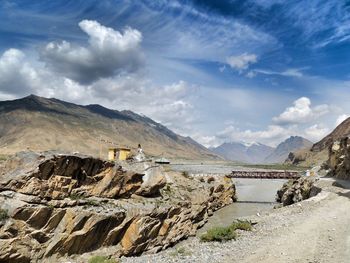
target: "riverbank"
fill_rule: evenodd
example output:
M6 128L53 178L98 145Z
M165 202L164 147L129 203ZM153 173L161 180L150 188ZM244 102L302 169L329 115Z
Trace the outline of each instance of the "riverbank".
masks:
M337 262L341 263L349 262L350 254L350 231L349 227L350 219L350 187L348 183L341 181L337 181L346 188L333 186L334 180L330 179L322 179L316 184L323 189L317 196L293 205L265 212L259 216L244 217L257 223L252 232L241 232L237 240L223 243L201 243L198 237L194 237L187 240L175 247L154 255L145 255L133 258L124 258L120 261L124 263L150 262L154 263L161 262L212 262L248 262L299 262L316 262L320 263Z

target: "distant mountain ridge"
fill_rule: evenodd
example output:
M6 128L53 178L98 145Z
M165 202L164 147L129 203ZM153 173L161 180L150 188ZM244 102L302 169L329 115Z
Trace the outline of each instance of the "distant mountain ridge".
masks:
M139 142L149 155L192 159L217 158L217 156L191 138L178 135L166 127L145 116L139 115L131 111L122 111L112 110L96 104L84 106L52 98L45 98L31 95L20 99L0 102L0 151L4 154L9 154L28 149L39 151L48 150L55 150L72 152L76 151L87 154L98 156L101 152L104 158L107 154L107 148L115 145L126 146L136 148ZM113 142L114 145L103 142Z
M288 156L291 151L299 150L305 148L311 147L313 143L303 137L297 136L292 136L287 139L279 144L276 148L265 145L260 143L254 142L253 143L237 142L224 143L219 146L214 148L210 148L210 150L228 160L249 163L259 163L263 164L268 163L282 163L286 160Z
M305 149L309 149L313 144L312 142L302 137L298 136L292 136L287 139L278 145L274 151L268 156L265 158L265 162L268 163L283 163L287 158L291 151L292 152L298 150Z
M252 144L241 142L231 142L229 143L224 143L219 146L214 148L210 148L210 150L228 160L249 163L262 163L267 156L273 152L274 148L263 144L257 143L250 143Z

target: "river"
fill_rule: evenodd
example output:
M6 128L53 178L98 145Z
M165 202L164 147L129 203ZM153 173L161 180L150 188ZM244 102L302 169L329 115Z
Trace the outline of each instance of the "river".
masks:
M214 226L226 226L232 223L233 220L239 217L252 215L266 211L273 208L276 203L275 201L276 191L288 180L280 179L232 179L235 184L238 201L215 212L213 216L210 217L207 224L203 228L198 231L199 235L208 229ZM190 173L217 173L228 174L233 170L237 170L241 169L248 170L246 168L239 166L220 164L176 164L172 165L172 170L182 171L186 171Z

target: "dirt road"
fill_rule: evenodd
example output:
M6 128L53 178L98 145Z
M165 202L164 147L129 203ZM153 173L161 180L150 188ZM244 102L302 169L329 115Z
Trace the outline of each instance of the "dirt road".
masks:
M273 210L265 214L248 218L258 222L253 232L241 232L237 241L231 241L223 243L201 243L198 238L192 238L183 242L175 247L154 255L146 255L136 258L123 259L122 262L150 262L154 263L161 262L208 262L212 263L217 262L229 263L233 262L286 263L350 263L350 182L341 183L348 189L332 186L333 180L322 180L318 183L324 189L319 195L303 202L282 208Z
M282 219L288 227L278 228L270 235L261 240L260 246L255 250L253 254L242 258L241 262L340 262L350 262L350 192L339 189L339 192L325 192L312 200L301 203L299 207L304 210L290 216L292 217ZM227 258L226 262L234 262Z

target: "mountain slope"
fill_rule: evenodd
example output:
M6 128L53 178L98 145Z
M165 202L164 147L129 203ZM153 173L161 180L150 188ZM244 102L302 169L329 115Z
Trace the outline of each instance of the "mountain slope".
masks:
M37 150L45 150L76 151L97 156L102 153L104 158L107 153L107 148L115 145L136 148L139 142L147 154L158 156L163 155L169 157L192 158L217 158L211 152L191 139L180 136L158 123L148 118L129 111L118 111L108 109L99 105L82 106L55 99L48 99L32 95L21 99L0 102L0 151L5 154L9 154L26 149Z
M298 136L292 136L287 139L278 145L274 151L263 160L267 163L280 163L284 162L287 158L290 152L291 152L307 148L308 149L312 146L312 142L302 137Z
M235 142L225 143L219 146L214 148L210 148L210 150L228 160L244 162L249 163L262 163L267 156L273 152L274 148L258 143L247 144L243 143Z
M301 150L293 152L288 156L287 163L291 163L300 165L304 166L319 165L326 161L328 157L328 148L336 141L342 138L350 135L350 117L340 124L328 135L318 142L313 145L310 150Z
M318 152L328 148L334 141L341 139L341 138L346 136L350 136L350 118L348 118L345 120L340 124L328 135L320 141L316 143L312 146L311 151Z

